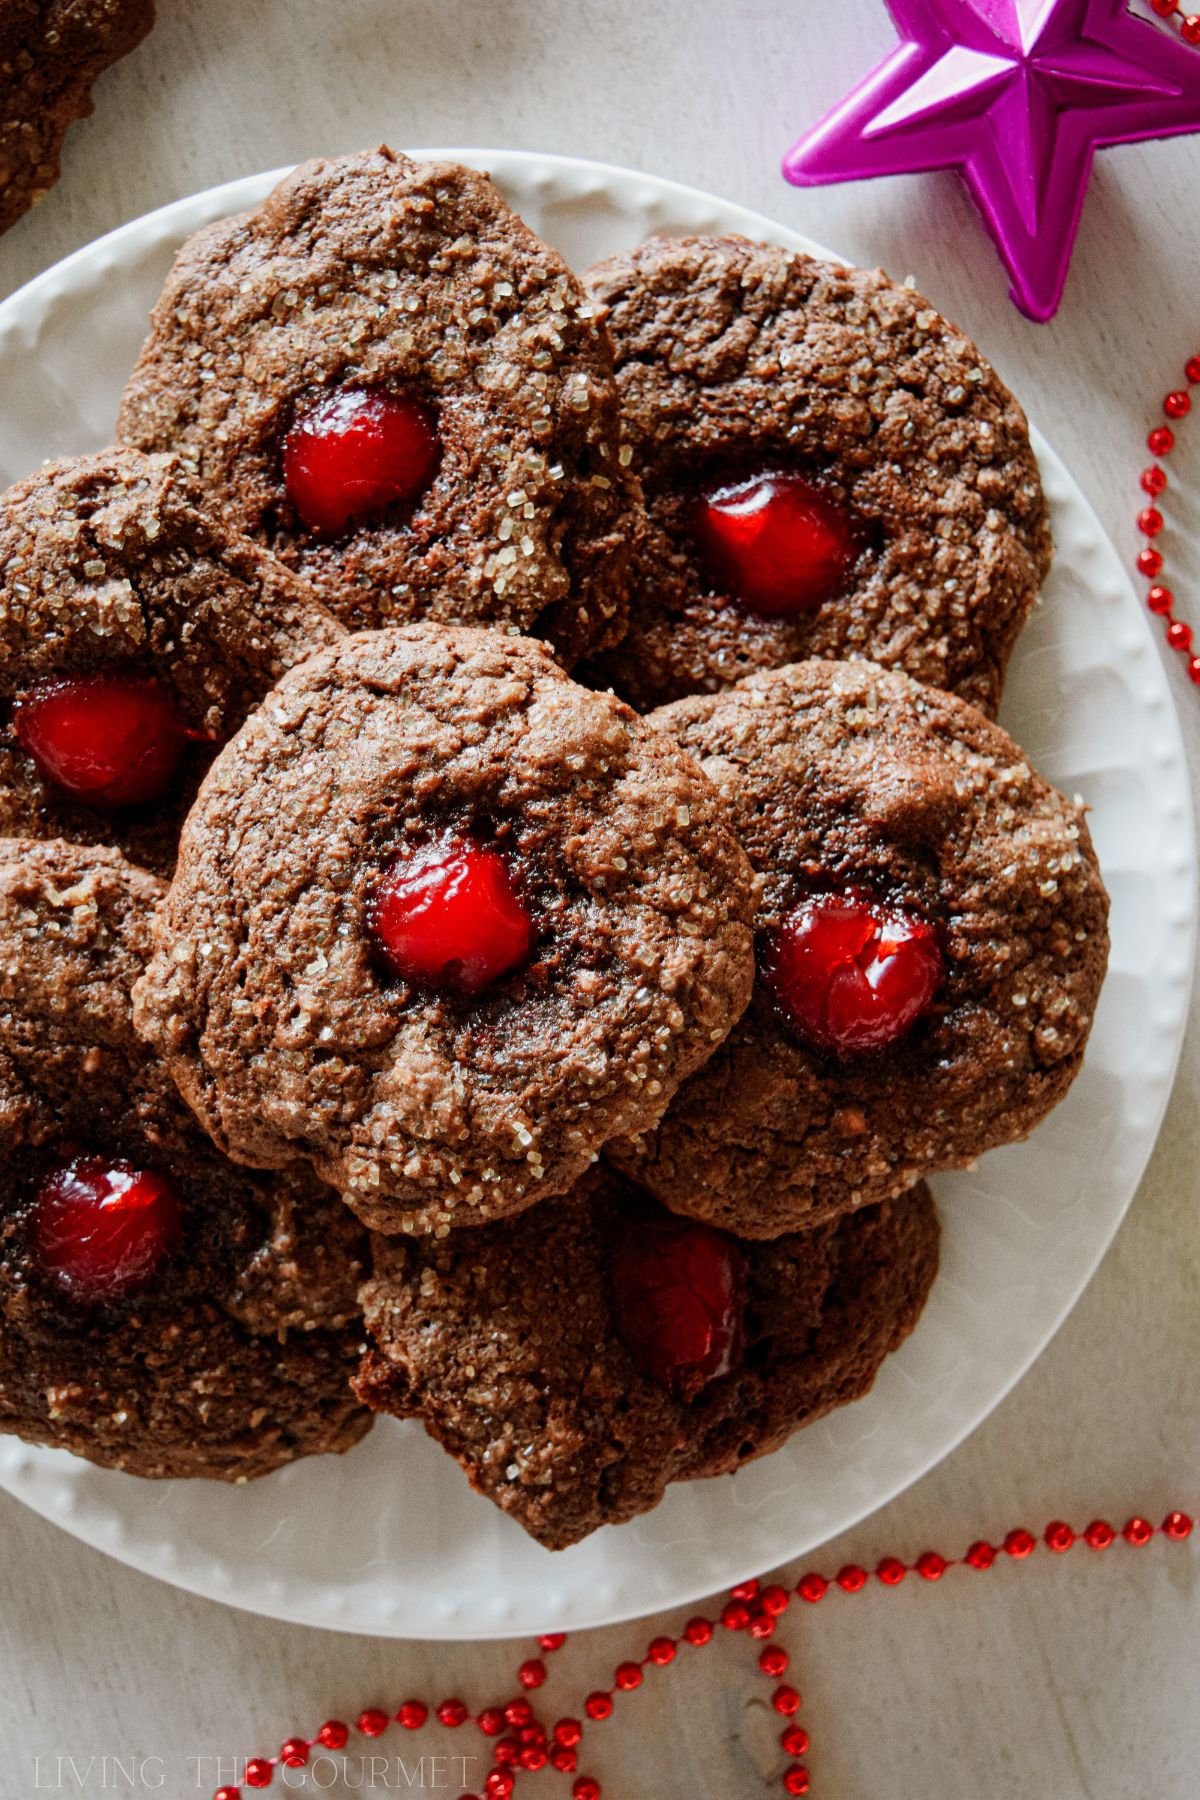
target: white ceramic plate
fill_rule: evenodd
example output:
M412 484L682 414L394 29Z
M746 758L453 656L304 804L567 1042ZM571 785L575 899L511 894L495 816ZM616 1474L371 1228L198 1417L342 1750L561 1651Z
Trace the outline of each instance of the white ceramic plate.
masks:
M883 1369L872 1393L731 1478L676 1487L654 1513L552 1556L470 1490L454 1465L417 1427L385 1420L347 1457L309 1460L241 1490L203 1483L141 1481L0 1437L0 1484L48 1518L126 1563L214 1599L307 1624L404 1637L481 1638L608 1623L685 1602L805 1552L877 1507L928 1470L981 1421L1027 1369L1080 1296L1131 1200L1161 1124L1184 1029L1192 973L1196 871L1185 761L1165 674L1120 562L1065 467L1040 438L1037 447L1054 515L1056 566L1011 668L1003 718L1049 779L1086 797L1112 903L1112 963L1084 1069L1067 1101L1026 1144L988 1155L975 1172L935 1183L944 1226L942 1271L917 1332ZM163 277L182 238L204 223L258 202L279 171L204 192L134 222L72 256L0 306L0 476L6 484L49 456L102 446ZM763 218L691 189L605 165L517 152L436 151L489 169L529 223L580 268L653 232L735 231L811 251L817 247Z

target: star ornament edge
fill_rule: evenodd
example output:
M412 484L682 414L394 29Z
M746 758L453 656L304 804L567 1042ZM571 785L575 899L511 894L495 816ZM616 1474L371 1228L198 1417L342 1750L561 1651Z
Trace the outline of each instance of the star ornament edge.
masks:
M1125 0L1046 0L1039 17L1039 39L1052 38L1046 65L1052 76L1065 45L1085 71L1092 53L1096 97L1091 105L1065 100L1055 108L1053 141L1024 173L1039 186L1037 205L1019 204L1007 158L988 118L1021 82L1027 92L1037 87L1036 42L1011 54L1009 75L1001 58L979 56L978 13L972 0L959 0L963 31L955 37L949 0L886 0L902 39L884 60L792 146L783 161L783 175L795 186L810 186L949 168L960 175L1012 280L1011 298L1026 316L1043 323L1054 315L1061 301L1096 150L1109 145L1200 132L1200 54L1129 10ZM1029 229L1029 211L1037 213L1038 229ZM1110 79L1119 65L1127 80Z

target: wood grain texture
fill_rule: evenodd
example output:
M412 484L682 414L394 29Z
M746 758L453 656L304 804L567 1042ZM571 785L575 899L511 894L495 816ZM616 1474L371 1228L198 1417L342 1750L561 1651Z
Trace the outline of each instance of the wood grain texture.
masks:
M6 292L100 233L174 197L259 168L386 139L401 145L491 143L593 156L688 181L765 211L855 259L913 275L985 348L1074 470L1120 548L1131 551L1140 443L1158 399L1195 342L1200 255L1188 212L1200 166L1196 140L1113 150L1097 166L1062 313L1048 328L1027 324L1006 300L1003 274L958 184L946 175L800 194L776 173L788 141L860 75L891 39L881 0L740 0L385 0L160 0L160 25L144 46L97 84L97 113L70 134L61 185L0 243L0 292ZM1197 1549L1159 1544L947 1578L795 1611L785 1627L813 1741L814 1791L825 1800L950 1800L1017 1791L1027 1800L1189 1800L1196 1792L1194 1725L1199 1712ZM218 1771L191 1759L273 1748L288 1731L369 1702L455 1691L474 1704L511 1689L516 1649L392 1644L288 1628L186 1597L107 1561L3 1497L0 1519L0 1797L16 1800L57 1781L56 1757L163 1756L163 1793L211 1793ZM1009 1526L1200 1503L1196 1373L1200 1336L1200 1225L1196 1200L1200 1058L1193 1033L1158 1150L1124 1229L1073 1317L1019 1388L972 1438L916 1488L809 1561L831 1572L847 1560L963 1548L972 1535ZM693 1655L596 1732L586 1761L615 1797L756 1796L784 1761L748 1645L739 1638ZM651 1623L582 1636L560 1655L546 1705L562 1709L652 1634ZM1182 602L1200 616L1199 502L1183 500L1165 542ZM1194 776L1200 759L1200 696L1173 670ZM1176 468L1200 492L1200 424L1185 436ZM103 1792L96 1775L81 1790L67 1768L58 1792Z

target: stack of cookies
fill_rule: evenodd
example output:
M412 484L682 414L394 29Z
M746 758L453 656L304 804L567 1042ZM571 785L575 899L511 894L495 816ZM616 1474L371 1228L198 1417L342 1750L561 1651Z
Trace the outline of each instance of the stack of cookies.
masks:
M1022 411L970 343L908 287L738 239L656 240L577 279L478 172L379 152L302 166L253 213L202 230L179 253L125 395L113 449L45 466L0 501L0 1136L0 1428L137 1474L241 1479L357 1441L378 1411L421 1420L487 1496L551 1549L655 1506L669 1481L730 1471L866 1389L918 1318L936 1273L939 1229L926 1177L1026 1135L1065 1094L1080 1065L1107 960L1106 899L1082 810L1043 781L993 718L1009 654L1050 562L1046 509Z

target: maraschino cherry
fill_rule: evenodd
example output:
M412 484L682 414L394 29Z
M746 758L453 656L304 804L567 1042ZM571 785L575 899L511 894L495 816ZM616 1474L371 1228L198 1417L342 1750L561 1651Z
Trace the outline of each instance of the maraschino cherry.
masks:
M803 1039L819 1048L843 1054L880 1049L904 1036L928 1009L942 984L943 958L932 926L896 908L876 905L855 894L814 896L800 903L782 923L764 959L764 979Z
M465 839L434 844L397 859L388 869L374 897L371 914L373 936L380 957L391 973L420 986L472 998L526 960L534 943L534 922L516 887L507 862L499 852Z
M410 396L348 386L327 394L297 420L285 439L283 465L286 493L305 524L313 531L326 534L340 532L354 517L381 512L397 502L414 500L429 484L438 466L441 448L430 409Z
M145 1286L178 1244L181 1231L181 1205L174 1187L165 1177L116 1158L82 1157L67 1164L44 1179L33 1206L32 1227L34 1256L42 1273L73 1298L100 1302L130 1294Z
M849 512L830 496L795 474L766 473L736 482L710 486L702 492L694 517L695 537L709 578L747 610L762 616L783 618L811 611L842 591L862 548L861 537Z
M743 1353L744 1271L736 1243L724 1233L704 1224L667 1216L632 1219L621 1228L612 1257L611 1294L615 1327L642 1373L687 1396L736 1368Z
M31 757L45 780L77 800L98 807L120 807L157 800L169 789L191 733L185 728L168 693L153 679L128 672L46 680L17 697L13 705L13 726L17 740Z

